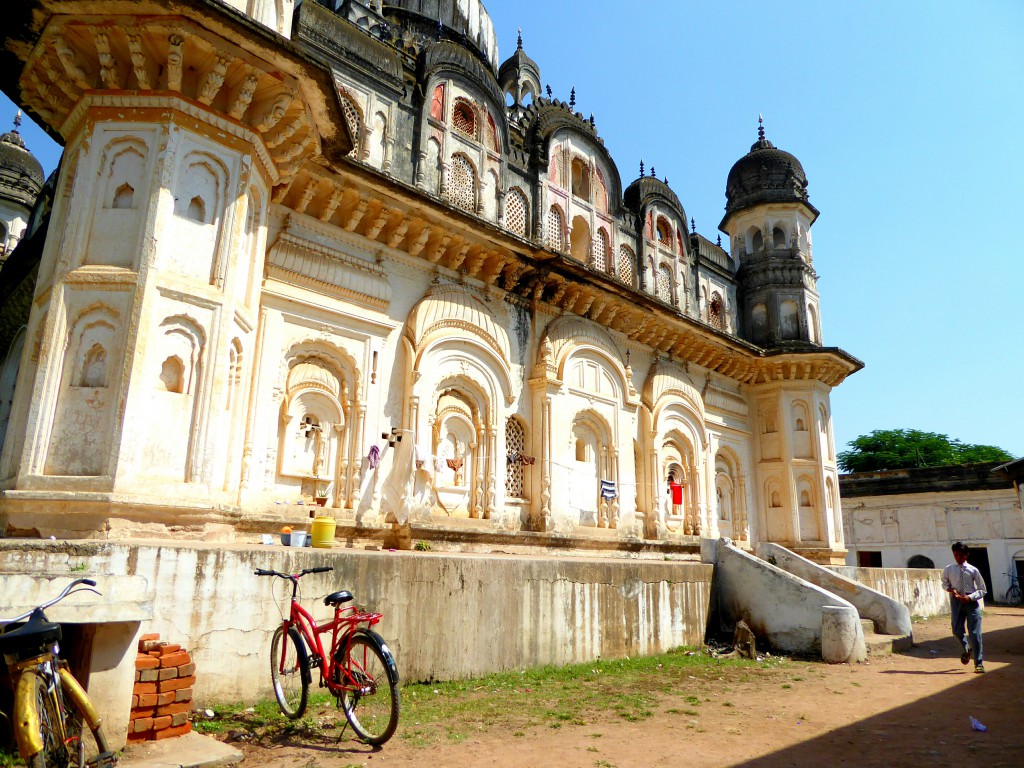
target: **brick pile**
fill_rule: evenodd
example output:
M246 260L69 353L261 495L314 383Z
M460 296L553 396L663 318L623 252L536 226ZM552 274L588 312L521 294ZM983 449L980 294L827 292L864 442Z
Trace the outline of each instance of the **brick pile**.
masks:
M195 680L195 666L189 653L179 645L160 641L158 634L147 634L140 638L136 663L136 671L127 741L134 742L166 738L183 735L191 731L192 727L189 718Z

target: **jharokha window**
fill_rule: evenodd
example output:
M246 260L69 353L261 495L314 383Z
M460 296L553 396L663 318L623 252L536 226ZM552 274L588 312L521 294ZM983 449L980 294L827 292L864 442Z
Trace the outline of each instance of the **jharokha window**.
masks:
M453 111L453 125L456 130L473 138L477 137L476 117L473 108L467 103L461 100L456 102Z

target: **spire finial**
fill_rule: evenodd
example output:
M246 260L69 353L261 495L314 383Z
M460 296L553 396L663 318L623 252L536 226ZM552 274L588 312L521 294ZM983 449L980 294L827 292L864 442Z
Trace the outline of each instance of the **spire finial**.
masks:
M722 245L721 235L719 234L717 238L717 243L716 243L718 247L721 247Z
M550 84L547 84L545 87L547 98L550 99L552 98L553 94Z
M652 177L656 177L656 173L655 168L652 163L652 165L650 169L650 176Z
M570 95L570 99L569 104L570 109L575 109L576 99L575 89L576 88L572 87Z
M691 223L690 221L691 227L691 233L695 234L696 230L695 225L695 221L693 217L691 217Z
M765 134L763 126L763 114L759 113L759 117L758 122L759 125L758 130L758 135L759 141L765 141Z
M523 48L522 29L520 26L518 29L518 34L517 49L522 50Z
M644 176L645 172L644 162L641 158L639 166L639 177L641 178Z
M14 132L17 132L22 122L22 113L21 109L18 109L15 116L13 121L14 123Z

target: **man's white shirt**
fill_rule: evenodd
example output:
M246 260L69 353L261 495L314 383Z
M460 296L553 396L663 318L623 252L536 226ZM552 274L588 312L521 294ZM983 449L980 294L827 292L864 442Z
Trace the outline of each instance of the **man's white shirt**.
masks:
M943 571L942 581L943 589L948 591L951 587L972 600L982 601L986 592L986 586L979 570L967 561L962 565L955 563L946 566Z

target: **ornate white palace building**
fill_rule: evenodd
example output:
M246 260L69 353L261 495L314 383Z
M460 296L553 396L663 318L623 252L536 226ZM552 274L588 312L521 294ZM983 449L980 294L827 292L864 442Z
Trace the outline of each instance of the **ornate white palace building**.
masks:
M683 205L667 183L643 173L625 186L592 121L542 92L539 66L520 48L502 62L489 17L479 0L223 0L20 0L5 9L0 88L66 145L61 167L39 199L40 226L19 245L37 254L25 315L4 350L0 519L8 537L246 536L323 495L339 524L371 536L394 524L549 543L557 539L635 548L725 535L740 542L775 541L818 560L841 562L845 554L829 394L862 363L822 340L810 230L817 216L800 162L760 135L727 174L723 242L691 232Z

